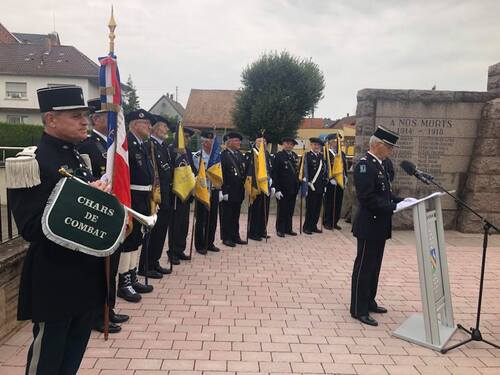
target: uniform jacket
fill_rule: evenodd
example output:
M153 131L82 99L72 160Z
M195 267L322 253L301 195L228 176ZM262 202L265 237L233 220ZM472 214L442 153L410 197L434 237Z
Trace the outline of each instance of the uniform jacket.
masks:
M353 223L353 233L355 237L362 239L387 239L391 237L392 227L392 216L397 204L403 199L393 195L388 175L384 168L371 154L367 153L356 165L354 169L354 182L357 196L359 203L359 207Z
M22 237L30 243L26 257L24 261L19 290L18 320L26 320L31 319L36 322L59 320L91 311L103 306L105 293L104 258L95 257L67 249L47 239L43 233L41 223L41 217L50 194L61 177L58 170L61 166L79 177L88 181L93 179L73 145L44 133L36 152L36 159L39 164L41 183L31 188L9 189L9 197L17 227Z
M283 150L276 153L274 158L273 173L273 183L277 192L280 191L284 194L291 195L297 194L299 188L298 173L299 156L293 151L289 152Z
M323 154L319 153L315 155L311 150L306 153L308 173L308 182L312 182L321 164L321 170L314 184L315 189L314 193L323 193L325 187L327 182L327 168L323 159ZM309 188L309 189L311 193L311 189Z
M81 143L77 147L80 153L89 155L91 161L92 171L93 176L98 179L102 177L106 171L106 167L107 145L106 140L96 133L97 132L92 131L88 138Z
M221 152L221 164L223 175L223 181L222 190L223 194L228 194L228 200L232 202L237 202L241 203L244 199L244 184L246 177L246 168L247 164L244 155L239 151L233 152L227 149L226 149Z
M172 186L173 178L173 165L168 148L166 142L159 143L155 138L151 137L149 141L153 144L153 148L155 153L155 160L159 178L161 195L161 199L160 208L167 209L170 207L170 194Z
M147 141L140 143L130 131L127 136L128 144L129 167L130 173L130 181L131 185L149 186L153 184L153 174L151 162L149 154ZM148 215L150 214L150 203L151 191L138 191L131 188L132 208L140 213Z

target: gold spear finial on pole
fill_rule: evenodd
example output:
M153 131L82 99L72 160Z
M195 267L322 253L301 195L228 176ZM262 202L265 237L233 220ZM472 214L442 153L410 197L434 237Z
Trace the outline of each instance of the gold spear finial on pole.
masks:
M117 25L115 20L114 17L114 13L113 6L111 6L111 16L108 25L108 27L110 31L109 36L109 47L110 53L114 53L114 42L115 36L114 31Z

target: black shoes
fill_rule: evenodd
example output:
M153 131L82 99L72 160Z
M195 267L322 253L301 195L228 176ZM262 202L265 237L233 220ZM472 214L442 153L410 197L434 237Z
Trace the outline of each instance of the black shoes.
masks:
M383 314L383 313L387 313L389 311L385 308L380 306L375 306L377 307L370 307L369 310L371 312Z
M109 316L110 323L111 322L117 324L123 323L129 320L129 316L124 314L116 314L113 309L110 309Z
M207 249L196 249L196 250L199 254L206 255L207 253Z
M255 241L260 241L262 240L261 237L253 235L249 235L248 238Z
M339 230L343 229L338 225L336 223L334 226L334 229Z
M141 301L142 297L132 286L131 277L130 271L123 274L119 274L119 279L117 292L117 296L124 299L129 302L136 303Z
M209 245L211 246L208 246L207 250L209 251L216 252L220 252L220 248L219 248L214 245Z
M248 244L248 241L244 241L240 238L237 239L233 242L236 244L244 245Z
M312 232L317 233L322 233L322 230L321 230L317 228L314 228L313 227Z
M282 232L277 232L277 236L280 237L285 237L285 234Z
M111 334L113 333L117 333L121 331L121 326L118 325L110 321L109 324L108 332ZM104 327L105 329L104 322L100 321L99 321L93 326L93 330L95 330L99 332L104 333Z
M305 229L304 227L303 232L304 233L310 235L312 235L312 231L308 230L310 229Z
M191 260L191 256L187 255L186 255L182 252L177 254L178 259L183 260Z
M176 257L178 256L173 255L169 255L169 260L172 265L180 265L180 260Z
M223 240L223 244L226 246L230 247L234 247L236 246L235 243L229 240Z
M264 239L268 239L272 237L271 236L266 234L261 236L263 240Z
M297 233L293 231L288 232L285 234L288 234L292 236L297 236Z
M149 293L153 291L153 286L151 285L146 285L139 282L137 277L136 270L137 269L133 269L129 271L131 278L132 287L137 293L146 294L144 293Z
M372 326L378 326L378 322L369 315L366 315L357 317L353 315L352 317L358 320L364 324L366 324Z
M334 227L335 226L324 224L323 223L323 227L328 230L332 230Z
M155 270L151 269L150 268L147 272L147 277L153 279L159 279L163 278L163 273L161 273ZM146 276L146 272L145 272L142 270L141 270L137 273L142 276Z
M164 275L171 274L172 270L171 268L165 268L161 266L159 262L157 262L155 266L152 268L156 271Z

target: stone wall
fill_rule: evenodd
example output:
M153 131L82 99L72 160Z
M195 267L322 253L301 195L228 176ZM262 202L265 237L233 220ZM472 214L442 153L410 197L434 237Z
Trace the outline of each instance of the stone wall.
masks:
M432 174L445 188L456 191L459 196L463 194L468 174L471 169L476 146L476 136L482 123L483 109L486 103L494 98L497 94L489 92L464 92L421 90L393 90L366 89L358 91L358 100L356 126L356 161L367 151L369 139L377 125L382 125L399 133L401 137L399 143L401 147L396 149L392 157L396 170L396 180L392 189L398 195L403 196L423 197L437 188L422 184L416 178L406 175L399 166L401 160L409 160L415 163L419 168ZM457 224L459 208L451 198L443 198L443 209L446 228L457 228ZM412 219L411 210L394 216L394 227L407 229L412 227ZM490 140L488 144L492 148Z
M488 92L499 94L500 94L500 63L497 63L497 64L490 66L488 70L488 77L487 88Z
M26 254L27 246L26 242L19 238L0 245L0 342L9 335L21 327L24 323L17 321L17 302L20 277L23 262Z
M477 137L474 146L474 154L468 170L466 182L462 196L467 204L476 210L483 216L496 225L500 225L500 97L486 103L482 112L482 117L478 128ZM471 231L479 231L482 226L480 219L475 215L466 210L461 210L459 217L457 229L468 232Z

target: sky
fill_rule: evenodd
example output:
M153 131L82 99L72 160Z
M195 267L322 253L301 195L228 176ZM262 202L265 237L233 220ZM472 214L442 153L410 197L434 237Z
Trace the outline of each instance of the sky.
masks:
M115 47L123 82L131 74L143 108L149 109L163 93L178 93L178 100L186 107L190 89L239 89L242 70L266 52L286 50L299 57L310 58L320 66L325 78L324 96L316 108L315 117L339 118L356 112L356 92L362 88L430 89L435 85L440 90L486 91L487 67L500 61L500 0L353 0L347 1L315 0L120 0L113 3L117 25ZM0 0L0 22L12 32L41 33L58 32L62 43L74 46L95 61L108 52L108 22L112 2L105 0Z

